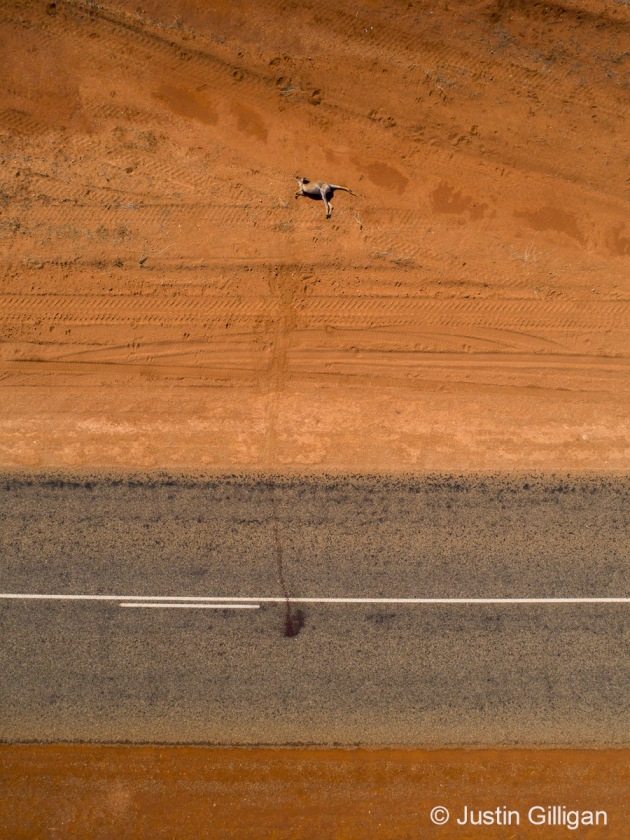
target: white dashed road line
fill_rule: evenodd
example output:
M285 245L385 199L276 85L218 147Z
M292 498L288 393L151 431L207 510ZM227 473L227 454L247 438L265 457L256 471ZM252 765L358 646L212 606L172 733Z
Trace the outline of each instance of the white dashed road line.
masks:
M185 609L259 609L261 605L257 604L214 603L187 603L147 602L122 602L118 606L129 608Z

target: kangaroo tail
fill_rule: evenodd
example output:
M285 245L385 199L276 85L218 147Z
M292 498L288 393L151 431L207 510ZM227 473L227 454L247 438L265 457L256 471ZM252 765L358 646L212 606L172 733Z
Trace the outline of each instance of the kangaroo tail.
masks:
M339 190L346 191L352 195L356 197L360 197L350 189L344 186L336 185L330 185L332 190Z

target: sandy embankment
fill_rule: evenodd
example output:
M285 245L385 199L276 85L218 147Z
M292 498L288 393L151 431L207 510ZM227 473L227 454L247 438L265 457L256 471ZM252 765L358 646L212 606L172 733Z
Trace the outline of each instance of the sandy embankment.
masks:
M387 4L347 1L331 10L307 1L290 9L279 2L214 4L149 2L36 4L14 0L2 4L0 290L0 463L5 466L90 466L342 470L628 469L629 226L628 215L628 5L587 0L566 3ZM344 182L363 196L338 195L328 223L320 203L293 200L293 172Z

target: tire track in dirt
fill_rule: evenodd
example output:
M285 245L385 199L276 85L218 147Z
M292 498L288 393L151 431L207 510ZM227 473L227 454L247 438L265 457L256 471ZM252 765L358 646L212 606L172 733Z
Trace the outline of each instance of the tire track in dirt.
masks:
M126 221L132 228L134 221L137 225L178 223L189 225L193 230L195 225L210 223L231 227L238 223L246 223L252 219L268 221L270 226L286 219L286 210L272 207L264 208L249 204L217 204L161 203L149 204L145 202L135 204L131 207L125 206L104 205L99 203L85 205L60 203L54 204L47 204L38 208L29 207L25 208L26 217L32 217L37 226L50 231L61 228L79 228L88 231L96 231L99 227L108 226L114 234L116 228Z
M214 371L236 370L263 373L268 369L270 353L264 348L256 347L250 342L245 340L238 347L234 341L228 344L211 340L203 342L174 342L168 346L163 343L155 345L136 342L120 347L90 347L80 351L68 350L61 346L46 348L47 353L37 358L37 347L28 361L44 361L51 364L68 363L77 365L79 370L88 365L112 364L149 367L155 370L170 369L175 365L190 368L199 367L200 375L209 376ZM241 334L244 340L249 337L245 334ZM19 365L20 359L15 360Z
M152 295L133 295L99 296L85 295L80 297L55 295L31 296L0 295L0 316L5 324L18 324L32 321L78 323L144 324L165 323L191 324L212 321L220 323L227 317L249 319L275 316L276 303L269 298L239 299L225 297L197 296L193 297L177 296L156 300Z
M0 112L0 130L4 128L9 131L17 134L30 135L37 134L45 130L45 126L30 113L16 109L10 108Z
M564 302L553 305L531 301L477 301L450 299L437 302L407 299L327 300L312 298L299 304L297 329L304 331L311 330L317 325L336 332L337 340L345 342L346 352L357 351L373 352L381 341L379 328L390 328L399 334L399 347L416 348L426 352L441 352L453 347L471 352L492 347L505 358L505 354L525 349L547 355L559 352L583 352L591 348L594 357L604 355L627 355L627 336L630 329L628 305L615 302L584 314L584 307ZM313 348L326 346L319 340Z
M595 365L592 356L557 354L552 356L518 352L503 354L498 359L496 353L456 353L443 350L429 353L398 351L377 352L371 349L363 352L325 351L318 347L309 351L303 348L293 350L288 359L288 369L292 378L310 377L311 381L336 377L342 382L344 377L349 381L368 380L372 377L379 377L384 383L390 376L395 382L424 380L428 378L435 382L473 382L494 386L565 388L575 391L605 390L608 383L614 382L621 393L630 392L628 381L630 363L626 360L605 360Z
M477 324L482 326L497 322L503 322L513 327L529 325L539 328L575 327L587 330L595 327L599 329L616 326L622 329L630 329L630 301L611 301L599 302L587 311L583 303L576 301L536 301L519 299L513 300L481 301L451 298L442 300L392 297L367 298L346 296L321 298L314 296L303 302L300 312L302 317L340 326L346 324L365 326L375 326L374 321L384 319L383 323L394 323L401 326L416 323L419 318L430 318L436 322L451 326L457 324Z
M527 299L503 299L495 301L451 298L436 300L432 298L375 296L367 298L348 295L325 297L310 295L295 300L300 318L305 324L313 322L334 326L375 327L377 322L383 325L409 326L429 320L447 326L504 324L513 328L527 325L538 328L559 328L604 329L614 327L624 330L630 328L630 301L601 301L588 310L580 301L534 301ZM6 320L37 317L54 310L55 316L73 318L113 318L126 311L129 319L162 310L192 317L195 311L211 312L218 309L252 314L269 313L275 308L274 297L238 298L209 295L179 295L156 300L152 294L130 295L30 295L0 294L0 312Z
M311 357L291 354L287 356L284 385L299 383L317 387L334 384L344 388L351 384L381 388L393 387L413 390L430 387L442 390L447 386L506 388L521 392L525 389L572 391L578 393L607 392L613 384L621 394L628 393L628 367L595 369L591 366L573 366L562 360L558 363L536 365L509 361L493 364L478 363L467 354L461 364L440 362L441 354L416 354L406 359L404 355L389 353L381 358L373 353L349 361L347 354ZM93 385L121 387L148 380L184 386L230 383L259 389L261 378L269 375L269 355L260 356L260 363L253 363L252 357L244 355L242 363L230 355L223 366L215 362L201 363L197 360L176 364L142 358L112 358L108 361L17 360L0 363L0 377L7 385L35 387L48 384L77 386L84 379ZM264 460L266 464L278 443L272 420L278 421L279 402L274 398L275 410L264 416L267 430Z
M217 231L259 227L274 231L287 222L288 212L284 207L264 206L253 203L150 203L133 201L130 206L98 203L86 204L59 202L50 203L46 202L36 206L26 204L18 211L21 227L28 228L32 237L47 244L52 236L58 244L75 247L77 241L86 238L97 243L108 243L108 247L119 248L122 254L127 252L141 234L144 240L158 237L154 244L160 250L159 245L173 227L184 227L193 232L208 227L216 237ZM24 242L24 247L29 249L33 244ZM146 244L140 249L146 251Z
M192 363L188 365L164 364L156 364L141 360L135 363L128 361L95 362L28 361L17 361L9 363L0 363L0 372L7 373L11 384L23 383L33 385L67 376L70 383L94 377L97 385L104 385L108 382L117 387L133 383L140 379L145 381L151 379L161 382L168 380L175 380L170 384L178 384L182 387L194 386L195 382L202 384L217 383L223 380L228 388L232 379L239 385L255 385L260 377L261 367L253 366L247 368L235 366L232 362L225 366Z
M546 354L567 352L567 335L561 343L551 335L516 330L498 326L486 325L482 328L471 325L449 328L428 322L401 329L398 325L370 327L369 331L354 328L313 327L300 333L299 347L313 351L320 347L326 353L331 347L341 351L397 352L447 352L452 346L456 349L466 348L466 352L492 351L498 354L523 352Z

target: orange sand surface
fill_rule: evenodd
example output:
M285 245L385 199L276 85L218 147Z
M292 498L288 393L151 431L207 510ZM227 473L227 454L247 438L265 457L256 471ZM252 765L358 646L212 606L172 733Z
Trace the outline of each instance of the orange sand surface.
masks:
M252 750L169 747L62 746L0 746L0 837L7 840L26 838L231 838L308 838L344 840L406 838L546 838L572 836L625 840L628 836L627 792L630 781L628 751L480 751ZM530 825L527 815L531 806L564 805L567 809L607 811L607 825L573 831L563 826ZM520 825L459 827L453 821L461 818L464 806L483 810L505 808L520 812ZM433 826L429 812L436 806L446 806L452 814L448 826Z
M104 466L227 469L365 470L628 469L630 280L629 123L630 6L602 0L444 2L272 0L155 0L107 2L0 0L0 463L4 466ZM293 198L296 173L349 186L361 197L338 193L328 222L321 202Z

